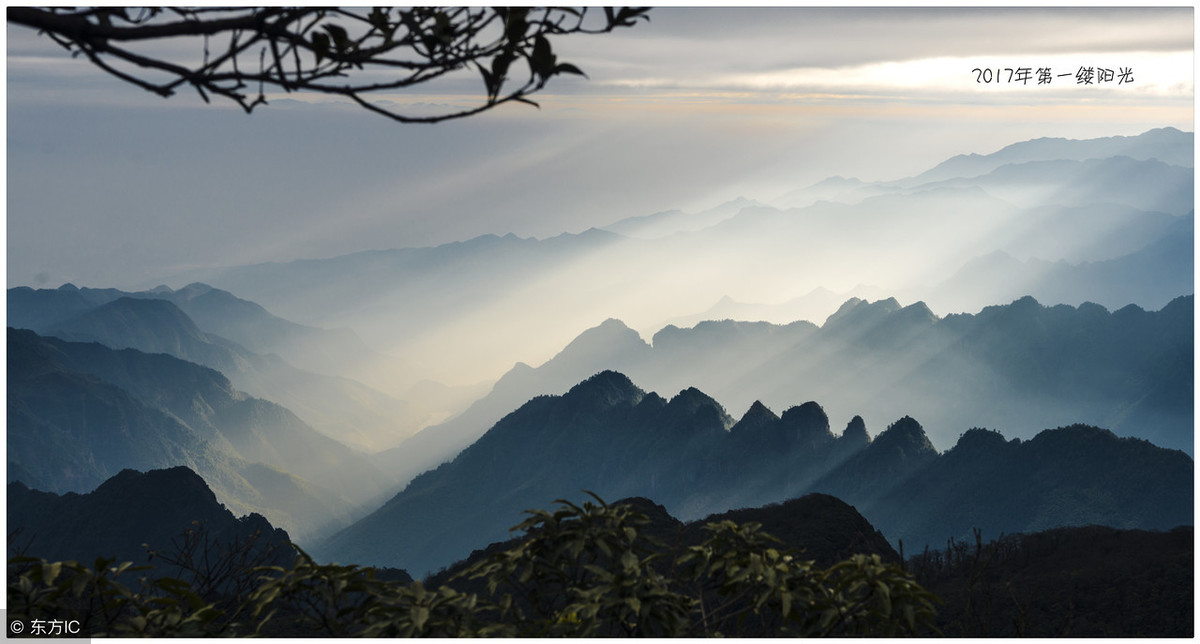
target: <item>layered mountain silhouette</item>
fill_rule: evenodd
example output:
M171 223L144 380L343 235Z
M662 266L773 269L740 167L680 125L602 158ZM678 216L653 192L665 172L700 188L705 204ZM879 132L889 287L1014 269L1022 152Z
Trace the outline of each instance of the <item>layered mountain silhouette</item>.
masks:
M811 492L827 492L857 507L888 539L914 549L968 534L975 526L991 533L1087 523L1166 529L1192 522L1192 459L1186 454L1085 426L1043 431L1036 438L979 449L978 433L967 433L954 449L939 454L915 419L904 417L871 439L860 417L835 436L823 409L811 401L776 414L756 403L736 423L715 400L692 387L669 399L641 390L622 374L606 370L586 380L563 395L537 397L505 417L451 462L421 475L377 511L331 538L318 552L330 560L402 567L418 574L449 564L472 550L501 539L523 509L545 506L570 490L591 490L605 498L641 496L653 499L684 521L731 509L787 500ZM911 521L913 516L944 518L939 521Z
M1091 301L1116 309L1135 301L1148 308L1159 308L1178 296L1194 291L1194 215L1175 218L1157 239L1151 240L1143 247L1127 254L1077 263L1051 262L1035 258L1022 260L1007 252L999 251L971 259L929 292L929 301L946 303L955 302L970 308L985 306L991 302L1028 295L1052 302L1079 302L1078 293L1094 293ZM1118 244L1127 245L1129 239L1137 239L1137 233L1132 233Z
M90 566L99 557L111 558L119 562L147 563L151 551L171 553L182 544L186 531L203 531L213 555L236 547L251 546L263 553L265 563L290 564L294 554L288 545L289 537L285 531L274 527L261 515L251 514L238 518L220 503L201 477L185 466L141 473L127 468L85 494L69 493L62 495L32 489L19 482L9 483L7 491L7 522L9 535L9 557L19 554L53 561L74 560Z
M149 470L184 465L201 475L222 501L240 513L260 512L301 540L331 525L345 524L388 489L390 478L367 462L366 457L317 432L281 406L240 393L219 372L163 354L150 354L131 349L114 350L97 343L69 342L10 328L8 332L8 480L53 493L84 492L125 469Z
M492 235L435 247L372 251L331 258L205 270L190 277L242 295L307 325L354 328L369 345L422 364L431 377L453 384L493 382L516 362L537 363L568 343L573 333L612 316L647 334L691 311L703 311L727 296L738 302L793 303L818 289L874 299L881 292L907 302L923 301L940 313L974 312L983 306L1031 295L1047 305L1095 302L1114 310L1131 304L1153 310L1194 291L1190 235L1194 189L1193 134L1165 127L1136 136L1084 140L1044 139L1022 142L990 154L957 156L923 174L884 183L834 177L769 205L743 198L697 213L668 212L630 217L616 213L609 228L536 240ZM806 307L784 307L768 321L823 320L841 301L810 298ZM969 278L988 258L1011 257L1022 268L1010 271L997 264L982 281Z
M955 156L915 178L912 183L935 181L958 177L981 176L1009 164L1063 160L1080 161L1116 157L1125 157L1137 160L1154 160L1178 166L1189 167L1194 159L1194 134L1168 127L1153 129L1136 136L1118 136L1079 140L1051 137L1045 137L1012 144L990 154L971 154Z
M324 374L346 368L345 361L370 361L369 351L352 335L336 334L298 325L271 315L257 305L197 283L175 292L165 288L130 295L113 289L78 289L68 285L55 289L9 289L10 325L73 341L95 341L116 349L132 348L149 353L164 353L221 371L239 389L285 406L322 432L361 449L382 449L395 444L412 434L429 414L411 405L351 379ZM266 350L282 349L294 354L297 346L311 347L302 357L307 362L321 362L321 356L341 355L342 361L330 359L321 373L297 368L274 353L259 354L217 333L206 332L177 302L192 311L209 327L230 333Z
M378 454L379 463L405 480L454 456L509 411L538 394L563 391L591 374L611 368L666 392L695 386L736 408L748 408L757 400L779 410L801 396L819 400L831 415L847 419L857 415L878 425L907 412L920 419L935 446L947 450L966 427L985 426L1001 429L1010 437L1029 438L1042 429L1082 422L1192 453L1193 445L1193 297L1176 298L1159 312L1128 306L1111 312L1096 304L1044 306L1029 296L971 314L936 316L923 302L903 307L893 298L871 302L855 298L848 300L820 327L804 321L784 325L726 320L702 322L690 328L664 327L649 342L614 318L586 331L537 369L520 363L500 380L491 392L459 417L422 431L398 448Z

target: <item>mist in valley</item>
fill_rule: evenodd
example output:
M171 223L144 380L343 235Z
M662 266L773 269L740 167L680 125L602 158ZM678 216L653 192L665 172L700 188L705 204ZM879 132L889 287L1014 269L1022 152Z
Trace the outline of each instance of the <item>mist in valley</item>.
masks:
M246 531L266 524L322 561L404 568L417 578L504 539L523 511L587 490L644 501L685 522L819 493L853 504L893 546L924 547L984 526L998 534L1094 524L1165 531L1191 519L1194 442L1194 124L1191 10L778 8L757 10L662 8L647 25L562 46L589 76L562 80L533 107L513 106L432 127L395 126L346 103L281 93L251 117L189 96L156 103L50 57L37 37L8 27L8 485L22 520L46 520L50 502L78 507L176 491L181 507ZM980 84L972 68L1034 64L1058 69L1053 86ZM1066 70L1081 65L1133 66L1136 83L1082 86ZM445 94L383 97L421 110L466 100L454 84ZM56 553L83 546L86 528L42 525Z

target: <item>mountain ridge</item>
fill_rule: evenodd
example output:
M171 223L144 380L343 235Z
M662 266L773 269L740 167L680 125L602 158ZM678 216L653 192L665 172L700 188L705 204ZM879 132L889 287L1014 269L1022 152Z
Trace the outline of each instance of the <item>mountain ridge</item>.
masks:
M949 501L931 492L905 495L908 483L920 476L939 478L955 461L934 449L919 422L906 415L871 440L858 416L841 435L831 434L829 418L815 401L792 407L777 417L761 404L752 405L736 423L714 399L691 387L668 399L641 389L622 373L599 372L559 396L537 396L503 418L455 459L420 475L377 511L329 539L315 552L323 558L405 568L419 575L502 538L512 516L526 508L544 505L568 490L588 489L606 498L649 497L686 521L733 508L780 502L811 492L829 493L857 507L890 539L908 544L938 543L949 536L960 537L974 526L928 530L905 521L917 511L955 516ZM1043 502L1025 496L1030 486L1008 477L976 481L984 507L1005 507L1019 499L1029 510L1018 516L1030 526L1057 517L1063 525L1134 503L1162 509L1159 514L1127 513L1148 527L1172 527L1191 520L1191 491L1173 483L1192 477L1193 463L1188 454L1118 437L1106 430L1084 432L1064 428L1039 432L1017 461L1043 478L1074 454L1131 454L1140 449L1133 463L1122 466L1129 479L1140 481L1137 494L1102 496L1095 504L1083 497L1087 511L1066 512L1053 493ZM1078 477L1062 474L1056 479L1062 494L1078 495ZM1119 481L1108 479L1091 484L1103 490ZM977 526L992 531L996 524L990 519ZM760 431L743 431L757 419ZM960 461L973 450L964 449L954 457Z
M1045 306L1026 296L1008 304L987 306L975 313L938 316L922 302L901 306L894 297L871 302L852 297L820 327L804 321L783 325L764 322L706 321L687 329L667 325L646 344L634 330L610 320L581 334L588 351L565 350L537 368L522 364L506 374L470 414L418 434L423 442L440 435L437 457L424 463L428 469L453 457L508 412L537 394L562 391L592 374L607 369L617 370L662 392L695 386L742 410L756 402L782 409L799 393L821 401L841 418L857 415L873 421L906 413L923 418L934 443L948 449L962 427L984 424L1027 439L1035 429L1081 421L1148 438L1163 446L1193 450L1191 435L1193 406L1191 398L1192 295L1174 299L1156 312L1129 305L1111 312L1097 305ZM1022 359L1049 372L1031 379ZM956 410L938 403L947 391L957 397ZM398 468L404 444L383 460Z
M377 496L387 491L386 479L362 456L312 429L282 407L241 394L219 372L163 354L148 354L132 349L114 350L97 343L70 342L10 328L8 332L9 482L22 478L27 485L53 492L83 491L127 468L142 470L184 465L200 473L225 503L243 512L257 510L303 540L321 532L328 522L346 524Z

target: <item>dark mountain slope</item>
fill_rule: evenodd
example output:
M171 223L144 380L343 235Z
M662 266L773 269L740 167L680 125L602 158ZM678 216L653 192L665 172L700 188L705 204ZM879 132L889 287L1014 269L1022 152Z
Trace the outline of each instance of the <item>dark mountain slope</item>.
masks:
M349 330L328 330L302 325L274 315L258 304L197 281L177 290L164 286L145 291L132 292L115 289L79 288L67 283L56 289L12 288L8 290L9 326L45 332L53 326L87 311L125 297L167 301L178 307L205 333L220 336L259 354L278 354L289 362L309 371L345 376L344 371L379 358Z
M619 498L643 491L672 497L701 480L713 455L708 447L732 422L715 402L696 391L684 391L671 401L643 393L623 375L605 371L584 382L562 396L536 398L510 414L454 460L414 479L405 491L359 523L360 529L336 535L323 550L340 561L390 561L418 573L450 562L475 548L503 538L511 521L532 503L545 503L569 491L587 488L606 498Z
M649 355L650 348L637 333L618 320L609 319L597 326L586 330L559 353L536 370L523 363L518 363L495 384L487 395L471 404L463 413L442 423L424 429L397 447L377 454L375 460L380 468L392 473L403 485L418 474L450 460L504 416L535 396L551 392L563 391L598 371L592 365L603 362L611 370L624 371L634 368Z
M106 299L98 303L72 284L65 284L56 289L33 289L29 287L17 287L8 289L6 296L7 308L7 325L16 328L43 330L57 323L83 313L112 299Z
M298 473L312 482L344 495L355 502L365 502L386 489L389 483L384 475L373 468L364 456L313 430L284 408L271 402L249 397L239 391L220 373L165 355L155 355L131 350L115 351L94 343L64 342L55 338L43 338L42 342L56 348L62 357L61 363L66 369L88 374L115 385L172 414L209 439L219 435L242 458Z
M1143 440L1117 437L1108 430L1079 425L1044 431L1029 441L1005 441L998 433L976 429L964 433L956 446L919 469L900 477L874 494L847 494L841 496L858 507L895 542L903 538L906 550L913 553L926 545L937 547L948 538L967 539L975 527L990 535L1040 531L1055 527L1096 524L1114 527L1164 530L1194 523L1193 460L1181 451L1161 449ZM832 475L854 480L861 476L848 462ZM838 493L836 487L815 487Z
M7 351L7 439L10 480L18 471L29 486L50 491L88 490L125 468L151 469L164 463L190 464L215 458L221 449L212 443L215 433L205 436L165 412L146 405L119 387L66 367L67 358L55 345L44 342L31 332L8 330Z
M810 489L845 499L857 506L861 504L869 505L871 501L888 492L893 486L936 461L939 456L917 421L907 416L892 424L863 449L855 453L825 476L810 485Z
M1013 437L1029 438L1042 428L1081 422L1191 452L1193 441L1193 296L1178 297L1156 312L1129 305L1112 312L1094 304L1045 306L1029 296L971 314L954 314L939 318L921 302L905 306L891 298L872 302L850 298L819 328L806 323L783 325L726 321L700 323L690 330L669 326L654 336L654 345L635 362L611 358L599 350L572 362L574 371L597 371L628 363L631 377L662 392L695 386L733 409L748 409L756 400L777 411L799 400L818 400L832 418L859 416L876 426L905 415L920 419L933 445L947 450L965 427L992 426ZM516 381L541 383L546 391L564 390L569 385L548 369L522 366L509 375ZM480 417L475 432L485 426Z
M819 567L828 567L855 554L879 554L884 560L898 563L901 558L880 532L852 506L832 496L815 493L811 493L785 502L754 508L744 508L713 515L687 524L684 531L683 543L698 543L707 536L702 526L710 523L728 520L739 524L753 522L761 524L762 530L780 539L784 546L803 550L803 559L813 559Z
M123 470L87 494L69 493L63 496L31 489L21 483L9 483L7 493L7 523L9 533L17 535L9 544L10 556L16 552L49 560L74 560L89 565L100 555L142 564L147 560L147 549L171 552L186 530L202 528L215 546L226 548L253 538L263 549L278 548L279 563L290 563L289 537L285 531L274 528L261 515L253 514L238 519L219 502L202 478L187 468L183 466L140 473L133 470Z
M943 634L952 637L1137 637L1192 637L1194 633L1194 530L1191 525L1164 532L1086 526L1015 535L980 543L956 541L952 549L923 552L909 559L907 566L919 583L939 596L938 625Z
M826 495L811 494L782 503L730 511L685 523L668 513L665 507L645 497L632 497L608 502L612 505L627 505L647 518L649 522L638 528L638 538L650 541L646 545L663 553L666 558L660 562L667 568L672 558L690 546L698 545L710 536L704 526L723 521L731 521L741 524L752 522L759 523L764 531L779 539L779 547L801 550L803 558L815 561L818 566L828 567L854 554L878 554L886 561L899 563L899 555L873 526L852 507L837 499ZM469 556L427 579L428 586L444 584L452 574L478 562L493 553L510 548L520 541L521 537L515 537L472 552ZM457 581L453 586L469 590L483 591L473 582Z
M201 474L223 501L240 512L259 511L303 540L330 522L344 525L352 518L357 505L384 491L383 479L364 458L307 427L284 409L237 392L220 373L162 354L146 354L133 350L116 351L94 343L71 343L9 328L8 335L8 481L20 480L32 487L55 492L88 491L125 468L146 470L184 465Z
M779 502L811 492L833 494L860 509L893 542L915 549L969 533L972 528L1013 531L1094 522L1126 527L1163 527L1191 523L1193 461L1185 454L1091 428L1047 430L1010 456L1010 444L972 431L947 455L937 453L918 421L904 416L870 442L862 418L853 418L840 437L831 433L828 417L816 402L793 407L778 416L757 403L735 424L713 399L695 389L686 389L669 401L640 389L620 373L602 372L559 396L538 396L510 414L452 461L418 477L379 510L331 538L317 552L324 559L400 567L422 574L500 538L523 509L545 506L578 490L590 490L607 499L638 495L653 498L673 514L689 520L734 508Z
M261 355L223 337L204 331L177 305L156 295L168 296L202 313L210 321L228 310L232 320L220 328L237 325L242 331L261 329L268 334L291 335L301 340L316 337L313 347L325 346L318 331L293 325L264 312L254 316L243 310L262 308L200 284L176 292L164 288L130 295L110 289L10 290L9 299L20 310L15 318L31 323L49 317L60 308L57 303L65 298L91 302L119 295L78 314L27 327L41 334L76 341L95 341L115 349L132 348L149 353L164 353L221 371L241 390L286 406L319 430L342 441L366 449L395 444L414 431L423 417L406 403L349 379L297 369L277 355ZM258 344L276 345L268 340Z

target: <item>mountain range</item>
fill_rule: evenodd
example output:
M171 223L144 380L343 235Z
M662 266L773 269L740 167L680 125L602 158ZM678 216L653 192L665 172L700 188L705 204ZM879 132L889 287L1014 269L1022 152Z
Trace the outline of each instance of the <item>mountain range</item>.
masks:
M54 557L81 556L90 544L133 558L192 514L239 538L252 531L295 540L323 561L397 567L423 575L505 539L523 511L591 490L607 499L629 499L652 516L656 530L684 535L714 516L761 521L814 551L821 548L799 524L833 516L846 531L822 556L845 556L845 541L892 558L971 537L1094 525L1123 530L1166 530L1193 523L1194 379L1193 135L1168 128L1129 138L1024 141L989 155L957 156L923 174L887 183L835 177L769 204L742 198L698 213L667 211L542 240L490 235L437 247L367 251L334 258L199 270L179 289L11 288L8 292L7 471L10 527L19 522L28 545Z
M330 528L345 525L391 489L391 480L363 455L312 429L284 407L240 393L217 371L164 354L151 354L131 349L115 350L97 343L70 342L9 328L7 342L8 386L7 469L9 482L19 481L28 487L54 493L87 492L124 469L147 470L185 465L203 477L221 501L240 514L259 512L302 542Z
M648 496L685 521L730 509L786 500L811 492L829 493L857 507L889 540L913 550L969 535L973 527L994 534L1094 523L1128 527L1167 529L1192 523L1192 459L1183 452L1159 448L1143 440L1119 438L1107 430L1082 425L1045 430L1027 442L983 430L966 431L952 449L939 454L915 419L905 416L871 438L862 418L856 417L836 436L821 406L811 401L777 415L757 402L736 422L715 400L692 387L669 399L639 389L624 374L608 371L594 375L562 395L536 397L502 419L452 461L419 476L381 508L330 538L316 552L329 560L401 567L418 574L452 563L464 553L502 539L513 518L526 508L543 506L570 490L590 490L605 498Z
M202 284L192 284L176 292L164 287L145 292L129 293L113 289L79 289L69 284L56 289L13 288L8 290L9 325L68 340L98 342L115 349L132 348L149 353L164 353L221 371L240 390L287 407L321 432L368 452L393 446L431 420L446 415L433 395L413 396L404 389L404 400L338 374L359 371L364 364L383 371L390 359L373 353L351 332L332 332L296 324L272 315L258 305ZM291 364L293 358L316 369L301 369ZM393 378L392 390L399 389Z
M1178 242L1191 238L1193 194L1192 133L1166 128L1131 137L1084 140L1039 140L1015 144L992 154L954 158L918 176L874 184L851 179L830 180L775 207L744 198L698 213L669 212L618 219L607 227L538 240L489 235L435 247L367 251L338 257L210 269L175 278L204 282L252 300L289 319L324 328L352 328L378 352L402 356L429 378L455 386L494 380L516 362L539 363L570 341L573 333L612 316L647 334L726 297L742 302L788 303L822 288L831 292L893 296L947 313L973 312L986 305L1030 295L1049 304L1094 302L1115 310L1131 304L1155 310L1194 290L1192 245ZM829 298L764 319L777 323L824 320L840 303Z
M520 363L498 381L491 392L455 418L422 431L398 447L376 455L377 462L404 481L453 457L511 410L538 394L561 392L593 373L611 368L659 390L670 391L696 386L735 408L748 408L755 400L777 410L804 399L819 400L831 416L844 423L856 414L876 424L907 413L920 418L935 445L948 449L965 428L983 426L1001 429L1007 436L1029 438L1046 427L1086 423L1190 453L1193 449L1194 324L1193 297L1185 296L1154 312L1130 305L1111 312L1096 304L1045 306L1028 297L973 313L939 317L921 302L902 307L894 298L871 302L851 297L821 327L802 321L784 325L726 320L704 321L688 329L669 325L655 334L650 344L621 321L611 319L582 333L554 357L536 368Z

